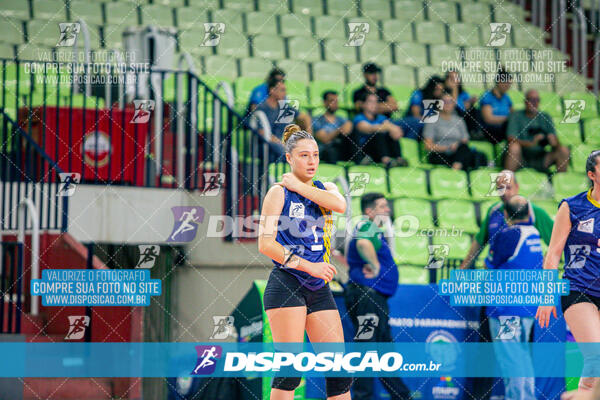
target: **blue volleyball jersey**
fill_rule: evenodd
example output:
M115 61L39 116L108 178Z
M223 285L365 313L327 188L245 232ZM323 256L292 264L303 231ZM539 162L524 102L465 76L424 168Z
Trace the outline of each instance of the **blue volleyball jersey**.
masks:
M331 239L333 232L333 226L332 211L324 208L312 201L284 187L285 198L283 208L279 220L279 226L276 241L302 258L312 262L329 262L330 257ZM304 286L313 291L323 287L326 283L323 279L317 278L303 271L292 268L282 268L286 271L294 275ZM313 186L325 190L324 186L320 181L314 180ZM276 269L283 266L273 260Z
M600 240L600 204L591 198L591 190L562 200L560 204L566 200L569 207L572 227L566 242L564 250L565 268L563 278L570 280L570 289L594 296L600 296L600 254L598 245Z

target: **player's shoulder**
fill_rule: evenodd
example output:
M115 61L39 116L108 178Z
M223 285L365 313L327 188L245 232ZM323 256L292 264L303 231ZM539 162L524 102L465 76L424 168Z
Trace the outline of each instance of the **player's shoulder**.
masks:
M588 191L584 191L582 192L577 194L569 197L564 198L560 203L565 202L570 206L577 206L590 204L587 200Z
M276 199L284 199L285 195L285 190L283 186L278 184L273 184L269 189L266 194L265 198Z

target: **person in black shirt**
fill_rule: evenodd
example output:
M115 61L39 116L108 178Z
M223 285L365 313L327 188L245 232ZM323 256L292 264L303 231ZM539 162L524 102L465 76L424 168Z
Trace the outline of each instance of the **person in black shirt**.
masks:
M359 113L362 108L362 99L365 99L367 94L372 93L376 94L378 98L378 104L376 114L383 114L387 119L391 118L392 113L398 110L398 106L396 101L389 90L384 87L377 87L377 83L381 70L379 66L374 63L366 63L363 67L363 72L365 80L365 84L353 92L353 100L355 108Z

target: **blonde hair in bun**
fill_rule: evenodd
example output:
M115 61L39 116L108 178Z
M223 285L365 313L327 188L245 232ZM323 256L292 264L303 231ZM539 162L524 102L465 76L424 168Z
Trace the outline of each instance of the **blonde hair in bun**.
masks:
M315 140L313 136L309 133L301 129L298 125L294 124L290 124L285 127L282 140L283 144L285 148L286 152L291 153L293 149L296 145L299 140L304 139L308 139Z

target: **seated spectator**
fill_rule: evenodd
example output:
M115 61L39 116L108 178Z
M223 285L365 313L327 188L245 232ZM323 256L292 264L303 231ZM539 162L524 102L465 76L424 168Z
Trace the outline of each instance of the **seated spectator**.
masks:
M405 137L420 140L424 124L421 121L424 109L423 100L426 99L440 99L442 95L444 87L443 86L444 81L441 77L434 75L428 79L427 83L420 89L415 90L411 95L408 106L403 119L395 122L405 131Z
M358 111L362 110L362 99L364 99L367 94L375 94L377 97L377 105L376 114L380 114L389 119L394 111L398 111L398 106L396 101L389 90L384 87L377 87L378 78L381 71L380 67L373 63L366 63L363 67L363 75L365 80L365 84L357 89L353 93L353 100L356 110Z
M461 169L467 171L487 164L486 156L481 153L469 148L468 143L469 137L464 120L454 113L456 103L450 94L446 93L442 96L443 106L439 113L439 119L435 122L425 123L423 134L425 149L429 152L428 157L429 162L433 164L441 164L446 165L455 169Z
M291 123L297 123L304 130L312 134L312 125L310 116L305 113L301 113L290 105L286 100L286 88L284 80L271 79L268 83L269 95L262 103L257 106L255 112L261 111L264 112L269 122L269 126L271 134L269 145L271 154L277 158L285 154L284 148L281 141L285 127ZM260 126L259 131L260 134L265 136L265 127ZM262 149L261 145L258 149ZM271 158L268 162L272 162Z
M377 95L370 93L363 99L361 99L362 109L362 113L357 115L353 120L354 128L354 143L356 147L352 151L354 161L361 164L382 163L389 167L407 165L406 161L401 157L401 152L399 140L403 135L402 129L394 124L383 115L376 113L378 101Z
M477 129L477 122L475 119L474 106L477 100L477 96L472 96L464 90L460 76L457 71L450 70L446 72L444 83L445 91L451 94L456 104L456 113L465 120L469 132Z
M258 105L264 102L267 98L269 94L268 82L274 79L276 80L283 81L285 78L285 72L278 68L273 68L269 73L264 83L259 85L253 89L250 95L248 106L248 112L250 113L254 111Z
M512 75L502 68L500 68L495 78L495 85L492 89L485 92L481 98L480 103L482 122L482 131L484 138L494 144L498 143L506 139L506 131L508 118L512 111L512 102L509 96L506 94L510 88L512 83Z
M508 152L505 159L505 168L514 171L522 167L531 167L546 173L551 164L556 164L558 172L566 172L569 158L569 151L567 147L559 143L551 117L546 113L538 110L540 99L537 90L531 89L525 93L525 109L514 112L509 118L507 130L508 140ZM548 145L552 148L548 151L545 149Z
M313 119L313 132L318 141L319 147L319 156L321 161L329 163L334 163L345 159L344 152L351 149L351 144L346 140L352 129L352 123L347 119L335 114L338 109L338 94L334 91L327 91L323 93L323 99L326 113Z

